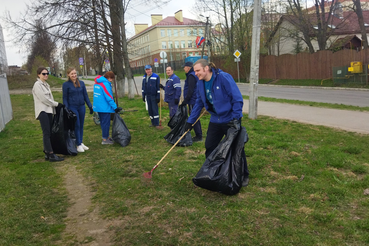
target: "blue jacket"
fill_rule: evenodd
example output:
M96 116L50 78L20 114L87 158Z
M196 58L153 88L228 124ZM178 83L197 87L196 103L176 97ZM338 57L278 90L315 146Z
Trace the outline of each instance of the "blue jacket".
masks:
M92 105L87 94L87 91L85 85L83 81L79 81L80 85L80 87L74 87L74 85L72 81L68 80L69 81L64 82L62 87L63 95L63 103L67 108L74 107L78 107L84 105L86 101L89 108L93 106Z
M184 99L183 103L194 105L196 101L197 95L197 84L199 80L194 71L192 67L186 75L186 77L183 94L184 95Z
M174 102L175 99L179 99L177 100L179 101L181 94L181 85L179 77L174 74L170 77L169 77L164 88L165 92L165 97L164 101L168 103L170 102Z
M227 123L235 118L235 119L239 119L244 115L242 114L243 100L242 95L239 89L234 80L230 74L226 73L219 69L213 69L212 67L212 71L214 78L211 95L212 93L213 105L208 102L206 97L205 90L204 81L199 79L198 86L198 90L197 91L198 95L197 99L190 116L187 121L187 122L192 124L196 121L200 114L203 107L211 114L210 122L217 123ZM213 106L215 109L214 111Z
M146 95L151 96L156 96L157 99L160 99L160 88L159 86L160 82L160 78L157 74L153 73L152 74L149 78L147 84L146 82L146 78L147 74L146 73L143 77L142 88L142 97L144 98Z
M93 101L93 111L103 113L114 113L114 111L117 107L116 103L114 101L113 92L111 82L109 82L106 78L102 76L99 76L95 78L94 90ZM102 85L104 85L106 89L106 92L104 89Z

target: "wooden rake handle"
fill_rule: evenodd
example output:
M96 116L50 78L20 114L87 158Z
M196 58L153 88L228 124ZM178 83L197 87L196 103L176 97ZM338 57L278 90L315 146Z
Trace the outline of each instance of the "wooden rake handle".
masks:
M171 151L175 147L190 130L189 128L177 141L171 148L161 159L154 167L152 170L153 171L164 159ZM199 120L206 112L206 110L204 110L204 111L192 125L192 128Z

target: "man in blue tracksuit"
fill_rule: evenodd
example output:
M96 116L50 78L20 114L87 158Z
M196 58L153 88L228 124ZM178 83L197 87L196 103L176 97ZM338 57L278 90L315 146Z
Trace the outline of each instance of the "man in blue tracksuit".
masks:
M151 121L151 123L150 127L154 126L159 129L159 120L158 105L157 105L160 101L160 86L159 88L160 81L160 77L156 74L152 72L152 68L150 65L146 65L145 68L145 75L143 76L142 89L142 98L144 102L147 101L148 106L148 110Z
M191 114L192 110L197 98L197 84L199 79L198 78L195 74L194 70L193 69L193 63L191 62L186 62L183 67L184 70L186 74L186 78L184 86L184 92L183 90L184 99L181 105L188 105L189 112L189 116ZM200 120L193 127L195 133L195 137L192 138L192 141L195 142L202 141L202 132Z
M203 107L211 114L210 122L208 127L207 136L205 142L205 146L206 150L205 154L207 158L218 145L227 132L230 126L240 130L241 124L243 101L242 95L232 76L215 67L214 63L208 63L208 61L204 59L199 59L194 65L194 70L199 79L198 86L198 96L190 116L187 121L185 130L192 129L192 125L199 116ZM249 174L246 161L244 168L244 175L243 186L248 186ZM244 150L242 153L242 154L246 160Z
M181 94L181 87L180 80L178 76L174 74L172 67L168 66L166 69L166 73L168 77L165 87L161 84L159 85L161 89L165 90L165 97L164 101L168 103L169 108L170 112L169 113L171 119L174 116L177 111L180 98Z

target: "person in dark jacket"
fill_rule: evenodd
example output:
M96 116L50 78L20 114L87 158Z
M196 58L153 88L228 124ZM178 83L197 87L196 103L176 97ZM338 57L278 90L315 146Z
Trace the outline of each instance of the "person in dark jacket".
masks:
M63 93L63 104L69 109L75 113L77 118L75 126L75 131L77 150L79 152L84 152L90 148L83 144L83 131L85 115L86 108L85 107L85 102L89 108L90 114L94 114L93 113L92 105L88 97L86 88L84 82L78 80L77 75L75 68L68 68L67 71L68 81L64 82L62 87Z
M94 92L93 107L93 111L98 113L100 121L100 125L102 130L102 142L101 144L105 145L109 144L113 144L114 142L109 136L110 125L111 117L111 113L118 113L123 109L117 106L114 100L112 87L111 83L115 78L115 74L111 71L109 71L104 74L104 76L100 76L100 75L95 78Z
M166 69L166 73L168 77L165 87L161 84L159 84L160 88L164 90L165 92L165 97L164 101L168 103L169 109L169 115L171 119L174 116L177 111L180 98L181 94L181 85L180 80L178 76L174 74L172 67L168 66Z
M158 104L160 101L160 86L159 88L160 81L160 77L156 74L152 72L152 68L150 65L146 65L145 68L145 75L143 76L142 87L142 98L144 102L146 101L148 105L148 110L151 121L151 123L150 127L155 127L160 130L159 123L159 119Z
M219 69L217 69L213 63L208 63L208 61L204 59L200 59L194 63L194 70L196 75L199 79L198 86L198 96L195 104L186 124L186 130L192 129L192 125L199 116L203 107L211 114L210 122L208 127L207 136L205 142L205 146L206 150L205 154L207 158L218 145L227 132L230 127L236 128L238 131L241 126L243 99L242 95L237 85L231 75ZM243 186L247 186L249 181L249 174L247 166L247 162L245 161ZM246 161L246 158L245 154L243 150L242 154Z
M186 62L183 67L184 70L186 74L186 78L184 87L183 96L184 94L184 99L181 105L188 105L189 112L189 116L191 114L192 110L197 98L197 84L199 79L198 78L195 74L194 70L193 69L193 63L191 62ZM195 137L192 138L192 141L195 142L202 141L202 132L200 120L193 127L195 133Z

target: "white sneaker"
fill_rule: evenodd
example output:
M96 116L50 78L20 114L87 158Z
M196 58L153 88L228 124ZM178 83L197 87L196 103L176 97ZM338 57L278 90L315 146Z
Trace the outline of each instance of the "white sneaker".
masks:
M83 145L79 145L78 147L77 145L77 151L80 152L85 152L85 151L82 146Z
M82 148L85 150L89 150L89 148L82 143L81 144Z

